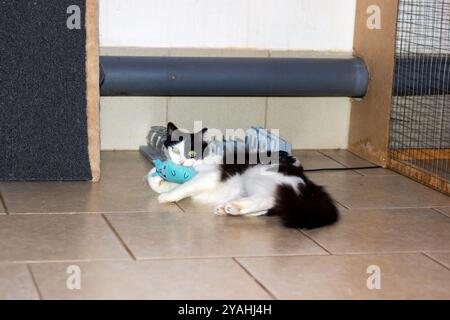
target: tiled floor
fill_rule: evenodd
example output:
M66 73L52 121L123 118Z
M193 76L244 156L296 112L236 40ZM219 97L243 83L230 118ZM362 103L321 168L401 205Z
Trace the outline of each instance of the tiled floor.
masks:
M385 169L373 168L371 164L345 151L296 151L306 169L347 169L343 171L317 171L308 173L311 179L326 186L338 203L343 217L337 225L317 230L304 231L282 228L275 217L237 218L213 216L210 208L197 205L188 200L176 204L161 206L142 180L150 166L137 152L104 152L102 159L103 180L99 183L0 183L0 299L83 299L109 298L168 299L408 299L430 298L450 299L450 198ZM367 285L372 267L379 268L381 289L369 290ZM81 273L81 289L69 290L67 284L72 278L74 265Z
M445 207L441 208L437 208L437 212L438 211L450 217L450 207Z

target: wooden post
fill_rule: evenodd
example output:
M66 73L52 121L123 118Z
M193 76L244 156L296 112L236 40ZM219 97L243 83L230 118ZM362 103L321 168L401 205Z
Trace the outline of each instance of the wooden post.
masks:
M395 56L395 47L397 20L398 0L357 0L354 42L354 55L364 59L368 67L370 75L370 81L367 95L361 100L353 99L352 104L349 138L349 150L358 155L381 166L386 167L388 162L388 152L390 117L392 98L392 90ZM376 19L379 12L380 24L378 30L376 26Z
M87 56L86 63L87 85L87 96L88 140L88 145L89 157L93 182L99 181L100 177L100 135L99 112L100 89L99 86L99 7L98 0L86 0L86 44Z

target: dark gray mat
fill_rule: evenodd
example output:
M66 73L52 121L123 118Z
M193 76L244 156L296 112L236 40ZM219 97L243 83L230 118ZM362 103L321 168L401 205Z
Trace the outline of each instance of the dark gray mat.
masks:
M67 9L70 5L77 5L81 8L82 26L84 26L85 0L2 0L0 4L0 180L92 180L88 151L86 100L86 31L84 27L80 30L69 30L66 25L68 16Z

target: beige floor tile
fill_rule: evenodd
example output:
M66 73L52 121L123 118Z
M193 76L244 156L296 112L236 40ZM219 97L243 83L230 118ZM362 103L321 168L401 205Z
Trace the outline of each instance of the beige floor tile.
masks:
M325 254L327 253L298 231L294 229L288 229L281 226L278 220L274 217L223 217L215 216L209 213L159 214L115 214L107 215L108 219L134 254L138 259L153 258L219 257L308 254Z
M131 259L101 215L15 215L11 216L0 216L0 261L42 261L49 260L53 261L62 260L117 259Z
M145 157L141 155L139 151L122 151L118 152L110 151L103 151L101 154L101 167L102 177L136 177L141 178L148 173L153 166Z
M35 300L39 299L37 291L35 287L30 273L26 265L24 264L0 263L0 300Z
M340 170L310 171L306 170L305 174L309 178L314 182L321 185L326 184L330 185L330 180L335 179L344 179L347 177L361 177L361 175L356 172L352 170Z
M365 176L398 176L399 174L391 170L382 168L375 168L371 169L367 169L359 170L354 170L358 173Z
M344 166L337 162L325 156L318 151L308 150L294 150L293 155L297 157L300 161L305 170L312 169L329 169L344 168Z
M449 269L450 269L450 252L427 252L426 254L432 258L433 259L444 265Z
M450 299L450 272L443 267L421 254L406 254L403 255L334 256L306 257L286 257L238 258L239 262L271 292L278 298L283 299ZM367 285L368 275L367 270L369 266L379 266L381 274L381 290L368 290Z
M336 254L355 253L380 253L403 252L441 251L450 250L450 219L430 209L395 209L393 210L349 210L348 214L342 214L340 223L327 228L305 231L309 236L331 252Z
M68 264L38 264L32 265L32 270L44 299L270 299L270 297L239 265L230 259L214 259L208 260L198 259L193 260L179 260L127 262L100 262L79 264L81 272L81 290L67 290L65 285L67 277L66 270Z
M331 158L340 163L344 166L349 168L358 167L376 167L376 165L357 156L350 152L346 150L340 149L336 150L319 150L319 152Z
M442 208L436 208L436 210L450 217L450 207L444 207Z
M185 212L190 213L206 213L213 214L213 206L205 204L201 204L194 201L190 199L185 199L177 203L180 208Z
M99 183L81 182L43 182L21 183L1 183L0 187L7 205L10 213L83 213L116 212L180 212L179 208L175 205L171 204L162 205L158 203L156 193L152 192L144 181L142 177L118 178L110 178L106 174Z
M405 177L399 175L395 176L354 176L350 174L332 174L320 173L311 175L311 179L319 184L324 185L337 201L352 209L390 208L429 207L450 206L450 198L442 194Z

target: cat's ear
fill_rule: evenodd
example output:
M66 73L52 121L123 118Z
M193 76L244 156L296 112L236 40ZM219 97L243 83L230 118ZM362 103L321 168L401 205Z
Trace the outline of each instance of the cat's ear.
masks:
M170 121L167 125L167 137L170 139L173 135L173 134L178 128L171 122Z

